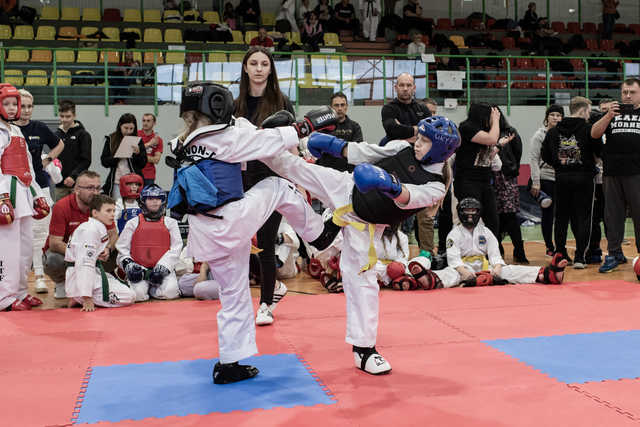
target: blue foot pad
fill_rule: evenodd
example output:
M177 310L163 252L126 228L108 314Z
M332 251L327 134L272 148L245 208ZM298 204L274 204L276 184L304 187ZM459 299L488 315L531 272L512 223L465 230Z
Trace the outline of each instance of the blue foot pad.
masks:
M483 341L487 344L525 363L555 379L567 383L583 383L593 381L627 379L640 377L640 330L625 331L539 337Z
M255 366L261 371L256 377L241 382L216 386L212 381L212 370L217 359L105 366L94 367L75 423L96 423L102 421L116 422L127 419L138 420L150 417L182 416L239 410L249 411L258 408L267 409L278 407L310 406L318 404L331 404L336 402L300 360L293 353L252 357L240 362Z

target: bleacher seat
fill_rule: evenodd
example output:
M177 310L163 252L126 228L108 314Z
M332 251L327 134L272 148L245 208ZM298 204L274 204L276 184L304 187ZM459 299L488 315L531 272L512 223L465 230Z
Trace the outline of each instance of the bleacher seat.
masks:
M561 33L565 32L565 26L563 22L559 21L553 21L551 24L551 28L555 31L559 33Z
M529 80L527 75L515 74L512 79L512 88L517 89L528 89L532 86Z
M165 43L183 43L182 33L180 29L166 29L164 35L164 39Z
M229 62L242 62L244 58L244 54L238 53L230 53L229 56Z
M437 21L437 30L452 30L451 20L447 18L439 18Z
M79 21L81 16L80 15L80 9L75 7L63 7L62 9L61 20L74 21Z
M95 86L95 72L92 70L75 70L72 82L73 86Z
M165 63L168 64L184 64L185 62L185 52L181 51L168 51L166 54L165 59Z
M577 34L581 32L580 28L580 24L577 22L568 22L567 25L567 30L568 32L573 34Z
M120 61L120 52L116 51L106 51L106 57L108 64L118 64ZM100 54L100 63L104 63L105 61L105 51L101 51Z
M165 10L163 13L163 22L172 22L177 23L182 22L182 17L180 14L179 10Z
M286 34L291 43L295 43L301 46L302 46L301 37L299 32L291 32Z
M30 25L17 25L14 30L14 34L13 39L16 40L33 40L34 38L34 34L33 27Z
M552 75L550 78L550 89L566 89L567 87L564 77L559 75Z
M264 26L271 27L275 26L276 18L275 14L271 13L262 13L262 25Z
M636 35L640 35L640 24L629 24L629 31L634 34Z
M205 24L219 24L220 22L220 17L218 12L216 11L204 11L202 16Z
M78 51L77 55L76 62L81 63L90 63L94 64L98 62L98 56L97 51L93 50L80 50L82 51Z
M75 62L75 52L71 50L55 50L54 53L56 60L56 62L61 63L71 63Z
M587 39L586 41L585 39L586 47L589 50L598 50L598 41L594 39Z
M57 29L53 26L45 26L43 25L38 27L36 34L36 40L55 40L56 30Z
M101 21L101 19L100 12L98 8L83 8L82 13L82 21L91 22L97 22Z
M500 74L495 76L495 80L494 85L495 88L507 88L507 76L503 74Z
M244 41L248 46L253 38L258 36L258 31L252 30L250 30L245 32Z
M49 82L49 86L54 86L55 83L60 87L71 86L71 72L68 70L61 70L57 69L55 73L55 80L53 72Z
M583 32L586 33L597 33L597 28L595 23L587 22L586 21L583 25Z
M517 58L515 62L515 67L519 69L523 69L524 70L533 68L532 65L531 60L528 58Z
M9 83L16 87L21 87L24 83L24 79L22 71L17 69L6 69L4 75L5 73L4 83Z
M114 27L104 27L103 26L102 31L107 37L109 42L110 41L120 41L120 32L118 28Z
M600 40L600 50L606 51L610 51L614 50L614 49L615 44L613 40L602 39L604 40Z
M506 37L502 38L502 43L505 49L514 49L516 45L514 38L510 37Z
M40 19L45 20L58 20L59 18L59 11L57 6L43 6L43 7L40 14Z
M77 27L66 26L62 26L64 27L59 27L58 32L58 36L59 38L70 39L77 39L78 37Z
M48 86L48 78L46 70L28 70L26 77L25 86Z
M574 71L583 71L584 69L584 64L583 60L574 58L575 59L571 59L570 62L572 65L574 69Z
M159 23L162 21L162 11L158 9L145 9L143 13L143 20L144 22Z
M52 60L52 54L51 50L37 49L33 49L31 52L31 62L41 62L50 63Z
M208 58L208 62L227 62L227 55L226 53L218 52L212 52L214 53L209 53Z
M0 39L7 40L12 38L12 34L11 27L8 25L0 25Z
M334 33L324 33L324 42L325 46L341 46L340 40L339 39L338 34Z
M233 30L232 33L233 40L226 43L231 44L244 44L244 38L242 32L238 30Z
M531 88L534 89L546 89L546 76L537 76L537 75L533 77L533 80L531 84Z
M158 28L146 28L144 32L144 37L143 39L145 43L162 43L163 39L162 38L162 33L160 29Z
M452 35L448 38L459 48L467 48L466 44L465 46L465 41L463 36L459 35Z
M154 64L154 61L157 61L157 64L163 64L164 62L164 57L162 52L157 52L145 51L144 54L143 58L143 62L146 64Z
M116 8L106 8L103 12L103 16L102 20L105 22L121 22L122 18L121 20L120 10Z
M454 21L453 25L455 29L465 29L467 26L467 20L464 18L455 18Z
M29 52L28 50L20 49L9 49L8 54L6 61L9 62L28 62L29 60Z
M198 10L186 10L188 11L184 11L183 20L184 22L191 23L197 23L200 16L200 14Z
M124 12L123 18L123 22L141 22L141 18L140 11L139 9L125 9Z
M626 24L622 23L616 23L614 26L614 32L620 33L624 33L627 32L627 28Z
M537 69L538 70L545 70L546 68L546 60L542 58L533 58L532 62L533 68Z
M94 34L100 30L96 27L82 27L80 31L80 35L85 37L89 35Z

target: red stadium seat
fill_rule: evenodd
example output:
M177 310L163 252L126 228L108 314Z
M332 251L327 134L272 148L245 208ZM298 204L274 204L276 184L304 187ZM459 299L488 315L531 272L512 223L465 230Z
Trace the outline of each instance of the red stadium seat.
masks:
M546 77L544 76L535 76L534 75L533 80L531 87L534 89L546 89Z
M629 24L629 31L635 34L635 35L639 35L640 33L640 24Z
M584 64L583 60L579 59L571 59L570 61L573 66L575 72L576 71L583 71L584 69Z
M515 47L515 40L511 37L505 37L502 39L502 43L505 49L514 49Z
M532 62L533 68L539 70L545 70L546 68L546 60L542 58L534 58Z
M597 28L595 23L594 23L587 22L583 24L583 32L586 33L597 33Z
M497 88L506 88L507 86L507 81L506 83L507 78L506 75L501 74L495 76L495 80L494 87Z
M600 49L602 50L609 51L614 49L614 42L613 40L609 40L605 39L600 41Z
M451 30L452 28L451 22L450 19L446 18L439 18L437 22L437 29L440 30Z
M626 24L622 23L616 23L614 27L614 32L623 33L627 32L627 28Z
M566 82L565 84L565 80L564 76L552 75L550 79L550 88L553 89L566 89L567 87Z
M561 33L565 32L565 26L563 22L559 21L555 21L551 23L551 28L555 31L559 33Z
M594 39L588 39L584 42L586 42L586 46L588 50L599 50L598 41Z
M530 59L526 58L517 58L516 61L516 67L520 69L530 69L532 68L532 64Z
M123 19L121 19L120 10L116 8L105 8L103 14L103 21L108 22L119 22Z
M578 22L568 22L567 26L567 30L569 33L576 34L580 33L580 27Z
M457 29L465 29L467 25L467 20L463 18L458 18L454 20L454 27Z

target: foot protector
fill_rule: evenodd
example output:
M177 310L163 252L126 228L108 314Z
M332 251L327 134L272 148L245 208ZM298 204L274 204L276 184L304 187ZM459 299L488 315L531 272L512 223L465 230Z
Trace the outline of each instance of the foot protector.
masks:
M549 266L542 268L541 271L543 278L541 283L548 284L561 284L563 280L564 276L558 277L556 273L563 272L568 263L567 259L565 257L562 253L555 253L553 256Z
M318 250L323 250L330 246L333 242L340 231L341 227L337 225L333 222L333 217L324 222L324 228L320 236L313 241L308 243Z
M419 288L427 290L442 288L443 285L439 277L430 269L431 263L426 257L416 257L409 262L409 270L411 274L416 281Z
M388 361L378 353L375 347L361 347L353 346L355 367L373 375L381 375L391 372L391 367Z
M324 288L330 293L343 293L344 291L342 283L339 278L324 272L320 275L320 280Z
M245 380L256 376L259 372L258 368L248 365L241 365L237 362L222 364L217 362L213 370L213 382L216 384L226 384Z
M32 307L34 307L39 306L43 304L43 301L40 299L31 295L27 294L27 296L22 301Z
M324 269L320 261L316 258L311 258L308 265L307 269L310 276L315 279L320 279L322 273L323 273Z
M633 268L638 280L640 281L640 256L638 256L633 259Z

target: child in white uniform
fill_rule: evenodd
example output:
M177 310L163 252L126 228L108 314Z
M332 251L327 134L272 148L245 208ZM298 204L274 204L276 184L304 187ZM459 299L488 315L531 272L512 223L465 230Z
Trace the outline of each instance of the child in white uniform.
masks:
M421 121L418 126L418 138L414 146L407 141L395 140L382 147L363 143L349 143L330 135L315 133L309 137L308 148L317 159L324 153L339 157L345 156L350 164L356 164L353 174L315 165L289 153L262 161L280 176L286 177L315 195L325 206L334 211L334 221L350 225L341 230L344 238L340 261L340 268L347 305L347 328L346 341L353 346L354 359L356 367L374 375L391 372L391 366L375 349L377 335L379 286L377 280L374 242L379 241L386 226L396 224L422 208L438 205L445 195L445 183L442 177L443 163L459 146L460 140L456 126L445 117L436 116ZM377 167L366 162L379 162Z
M129 285L136 292L136 302L148 300L150 296L157 299L177 299L180 295L175 270L183 244L177 220L166 216L165 211L167 200L166 192L155 183L143 188L138 201L142 213L127 222L117 241L116 246L118 252L117 263L126 274Z
M104 272L101 262L107 260L109 256L108 245L109 241L106 226L113 223L115 214L115 200L105 195L95 195L90 204L91 216L87 222L81 224L72 235L65 254L65 260L67 264L65 284L66 295L70 298L70 306L75 302L82 305L82 311L95 311L95 306L108 307L121 307L135 303L135 292L112 276Z
M116 200L116 215L115 219L117 224L118 232L122 232L127 221L138 216L142 211L138 203L139 196L143 187L143 178L139 175L134 173L130 173L120 177L119 184L119 192L121 197Z
M273 156L297 146L299 138L327 125L335 125L336 117L332 110L309 112L304 121L293 126L258 130L247 119L233 119L233 97L226 87L206 82L194 82L183 89L180 113L187 127L183 135L172 142L172 151L178 158L168 161L176 167L184 160L192 164L176 170L174 184L169 197L169 207L174 215L187 213L190 227L187 246L189 255L208 264L213 275L220 284L221 309L218 313L219 362L214 366L213 381L217 384L224 384L248 379L258 374L258 369L248 365L239 365L238 361L256 353L255 326L249 284L249 259L252 237L275 209L282 214L302 238L321 248L327 246L338 231L338 227L323 223L322 218L313 211L304 198L289 181L274 177L266 178L244 194L242 190L241 162ZM268 124L279 120L278 113L264 121Z

